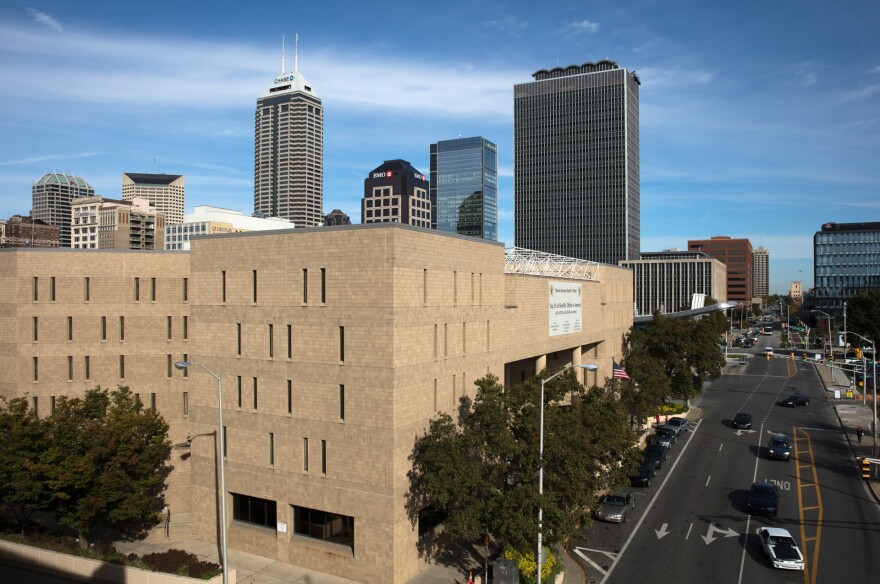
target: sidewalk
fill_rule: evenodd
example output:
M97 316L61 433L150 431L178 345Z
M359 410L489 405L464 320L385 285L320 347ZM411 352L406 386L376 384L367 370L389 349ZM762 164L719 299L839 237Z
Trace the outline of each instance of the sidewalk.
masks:
M856 458L872 456L874 440L871 435L873 412L872 396L868 396L867 403L863 405L863 396L855 389L853 399L834 399L834 389L839 390L841 396L845 396L849 385L849 380L843 372L836 368L832 369L826 366L816 364L815 367L825 391L827 400L831 402L852 451L853 455L853 469L857 468ZM868 480L868 489L878 504L880 504L880 480ZM856 437L856 430L860 426L865 433L860 444ZM880 470L877 465L873 465L875 478ZM880 444L878 444L878 457L880 457ZM860 469L857 476L861 476Z

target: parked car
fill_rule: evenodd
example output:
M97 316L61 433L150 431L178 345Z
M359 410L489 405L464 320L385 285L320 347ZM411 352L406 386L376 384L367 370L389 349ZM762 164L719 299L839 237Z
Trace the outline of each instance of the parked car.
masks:
M669 448L657 443L652 443L647 445L644 451L644 460L654 462L657 469L661 469L663 460L668 460L669 456Z
M664 426L666 426L675 429L678 434L680 434L683 432L689 431L689 427L690 423L687 419L679 417L673 417L668 420Z
M656 463L649 461L643 461L637 468L634 473L629 477L631 486L638 487L649 487L651 483L651 479L656 475Z
M783 460L789 460L791 452L791 445L787 437L784 435L778 434L780 435L772 435L768 443L768 457Z
M626 521L630 510L634 508L635 502L631 493L627 492L620 492L618 493L610 493L604 496L600 501L599 506L594 515L596 519L604 521L620 523Z
M810 401L808 396L796 393L789 396L781 400L780 404L787 407L791 407L808 406Z
M803 556L791 534L787 530L780 528L762 527L755 530L761 542L762 546L772 566L776 568L798 570L804 570L804 561Z
M772 483L766 482L756 482L752 484L747 501L747 505L749 512L755 515L774 517L777 515L780 495L780 490L778 486Z
M752 339L748 339L742 344L743 348L750 348L754 347L755 343L756 342Z
M739 429L751 429L752 425L752 418L750 414L743 412L738 412L734 417L732 421L732 427Z
M670 447L677 441L677 434L675 430L665 426L656 428L654 434L649 437L648 441L651 443L658 443L665 446Z

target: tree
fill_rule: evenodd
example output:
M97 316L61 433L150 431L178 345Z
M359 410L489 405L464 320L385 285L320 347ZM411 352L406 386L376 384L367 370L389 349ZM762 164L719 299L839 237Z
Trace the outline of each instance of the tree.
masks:
M53 507L59 522L75 530L83 547L90 530L99 525L137 532L155 523L162 504L160 499L170 467L167 466L171 445L167 437L168 425L157 412L144 408L128 387L121 386L111 393L98 387L87 392L83 398L59 398L54 414L46 420L49 447L44 458L48 485L54 499Z
M674 318L655 313L653 320L645 328L633 328L625 340L627 359L623 362L634 371L638 371L632 363L647 363L652 359L659 362L670 384L670 392L666 397L688 399L697 395L702 389L703 382L720 376L724 358L718 345L718 338L725 328L723 317L713 314L701 319Z
M46 487L45 465L40 460L47 449L45 424L39 419L35 411L29 407L26 398L16 398L8 402L0 396L0 486L0 505L10 513L19 531L24 532L34 512L47 509L53 500L51 494Z
M478 390L472 404L464 402L458 424L448 414L441 414L431 422L426 432L416 440L411 456L413 467L409 474L411 486L406 499L411 521L427 506L446 514L445 527L452 535L473 540L488 531L501 546L527 553L534 547L539 503L543 505L545 542L550 545L567 541L580 527L589 522L589 509L595 507L597 494L603 488L622 484L636 460L635 440L626 423L627 412L611 392L596 387L586 393L573 372L567 372L545 385L544 497L538 497L540 389L540 378L536 377L510 388L503 387L494 376L488 375L476 382ZM558 405L573 394L583 397L566 406Z
M875 341L875 345L880 345L880 288L864 290L848 303L847 312L848 323L847 328L865 337Z

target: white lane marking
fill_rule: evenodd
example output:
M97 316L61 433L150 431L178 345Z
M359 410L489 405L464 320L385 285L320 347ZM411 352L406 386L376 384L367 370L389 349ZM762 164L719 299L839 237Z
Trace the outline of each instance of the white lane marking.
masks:
M613 559L618 555L616 553L605 550L589 548L581 547L576 547L575 549L583 550L589 552L594 553L598 553L606 556Z
M694 524L692 522L689 526L687 533L685 537L686 541L688 539Z
M575 553L579 555L584 561L588 563L594 568L601 573L607 577L607 572L600 567L597 563L593 561L584 554L577 548L574 549ZM613 562L612 565L613 567Z
M720 452L722 450L724 443L722 442L719 446L719 447L718 451Z
M742 584L745 557L747 549L747 545L750 531L750 526L751 514L747 514L747 524L744 532L743 547L740 570L738 580L738 584ZM758 464L760 460L760 457L756 457L753 475L753 481L754 483L757 476ZM757 435L758 438L757 445L760 450L760 440L763 433L763 422Z
M730 537L739 535L740 534L731 528L723 529L715 526L714 522L710 522L706 535L701 536L706 544L708 545L717 539L714 535L716 533L724 535L724 537Z
M659 530L655 530L655 534L657 535L658 540L661 539L670 533L667 529L668 527L668 523L663 523L660 529Z
M708 487L709 483L711 479L711 475L708 476L710 477L708 477L706 482L705 487Z
M644 522L650 509L663 490L667 482L678 464L682 460L685 451L689 446L700 425L703 420L699 419L693 426L693 430L686 444L683 446L679 455L658 489L646 507L646 511L639 519L636 523L629 536L605 574L599 584L604 584L615 568L619 560L623 555Z

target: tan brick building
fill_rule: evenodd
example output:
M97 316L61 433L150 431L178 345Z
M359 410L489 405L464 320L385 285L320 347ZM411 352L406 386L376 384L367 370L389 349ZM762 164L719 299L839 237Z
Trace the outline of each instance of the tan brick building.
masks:
M384 224L223 235L194 239L191 254L107 253L44 253L45 261L33 262L35 250L0 252L3 283L2 311L18 339L0 357L15 378L0 385L3 395L40 395L40 402L64 389L80 392L95 383L67 382L67 354L74 353L76 363L89 351L101 365L89 381L111 385L119 381L119 356L125 354L125 383L152 399L171 422L173 442L191 436L191 449L173 453L172 506L179 512L191 512L195 534L209 541L217 539L217 381L199 370L168 375L168 356L193 359L223 378L229 547L366 582L405 582L419 571L418 526L411 523L404 507L410 455L414 440L438 411L453 411L462 396L475 396L473 381L491 372L510 385L543 368L582 363L598 363L599 372L586 374L589 385L611 374L611 357L620 357L621 339L632 323L632 275L623 268L589 263L579 276L532 275L509 259L500 244L401 225ZM127 316L125 342L114 328L102 341L100 316L114 317ZM574 316L554 313L554 293L581 305ZM76 318L74 342L65 337L68 312ZM83 277L92 279L92 300L82 300ZM39 341L31 340L32 317L42 318ZM57 278L55 304L45 298L51 277ZM33 381L32 357L39 357L39 381ZM39 301L32 300L33 277L38 277ZM149 300L153 277L157 279L157 301ZM172 316L172 340L167 340L167 315ZM135 301L135 277L140 278L140 301ZM186 340L178 326L188 316Z

